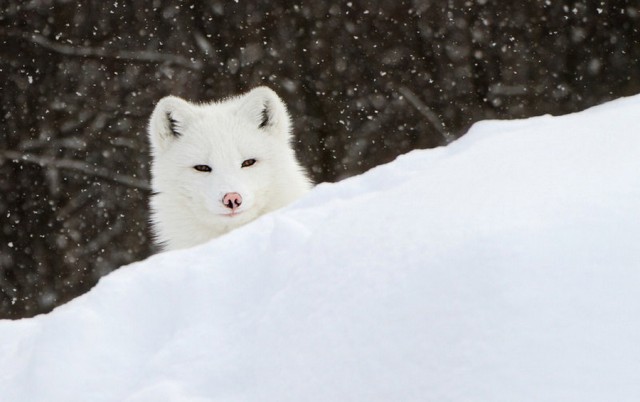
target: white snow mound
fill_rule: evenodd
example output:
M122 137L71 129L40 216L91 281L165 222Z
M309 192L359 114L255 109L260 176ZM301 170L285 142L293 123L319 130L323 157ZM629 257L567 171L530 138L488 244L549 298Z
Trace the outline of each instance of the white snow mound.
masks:
M296 204L195 249L157 255L107 275L93 290L48 314L30 319L0 322L0 402L89 401L228 401L640 401L640 95L571 115L477 123L465 137L443 148L413 152L372 171L336 184L323 184Z

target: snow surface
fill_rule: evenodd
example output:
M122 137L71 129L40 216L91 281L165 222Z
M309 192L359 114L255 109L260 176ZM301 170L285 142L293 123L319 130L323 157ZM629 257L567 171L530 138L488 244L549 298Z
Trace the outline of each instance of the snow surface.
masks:
M92 291L46 315L24 320L0 322L0 401L578 401L640 401L640 96L618 100L574 115L478 123L466 136L444 148L412 152L389 164L337 184L323 184L298 203L200 247L158 255L108 274Z

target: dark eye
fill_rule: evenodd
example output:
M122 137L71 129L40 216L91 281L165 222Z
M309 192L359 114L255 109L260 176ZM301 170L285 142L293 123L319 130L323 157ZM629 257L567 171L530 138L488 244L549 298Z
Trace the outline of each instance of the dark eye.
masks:
M210 166L206 165L197 165L193 167L196 170L200 172L211 172L212 170Z
M254 159L248 159L244 161L241 166L243 168L251 166L255 164L256 162L256 160Z

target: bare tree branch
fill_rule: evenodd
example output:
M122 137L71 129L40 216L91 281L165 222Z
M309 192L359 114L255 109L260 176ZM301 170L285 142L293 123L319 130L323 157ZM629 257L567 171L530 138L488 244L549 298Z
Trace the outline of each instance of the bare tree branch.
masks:
M108 58L132 62L155 63L167 63L181 66L193 70L198 70L202 68L202 62L189 59L179 55L162 53L146 50L138 50L132 51L117 49L119 50L110 50L103 48L98 48L82 46L75 46L53 41L40 34L23 34L22 37L47 49L64 55L81 57Z
M124 231L125 227L124 220L120 219L103 231L86 246L77 248L75 254L86 255L91 255L97 251L104 248L116 237Z
M421 113L442 136L445 140L447 144L454 139L452 135L447 131L445 126L436 113L431 110L425 103L421 101L419 97L408 88L404 86L401 86L398 91Z
M120 184L130 187L140 189L146 191L150 191L150 187L148 182L137 178L113 172L108 169L99 167L92 167L85 163L80 161L68 159L58 159L53 157L37 155L10 150L0 150L0 163L2 158L36 164L45 167L52 167L77 171L87 174L87 175L97 177Z

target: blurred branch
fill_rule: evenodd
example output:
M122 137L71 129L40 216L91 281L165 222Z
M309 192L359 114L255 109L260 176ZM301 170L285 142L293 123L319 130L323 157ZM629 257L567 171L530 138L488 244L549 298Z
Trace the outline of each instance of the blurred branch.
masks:
M94 193L87 191L82 192L82 191L69 198L66 204L58 210L56 215L59 220L63 221L72 216L90 202Z
M77 137L69 137L56 140L44 139L25 139L18 145L19 151L31 151L40 148L63 149L62 148L74 150L84 150L88 146L86 141Z
M425 103L421 101L417 95L413 93L410 89L404 86L401 86L398 91L427 119L436 130L440 133L447 143L451 142L454 138L446 129L445 125L439 118L436 113L431 110Z
M110 225L96 237L86 246L80 247L75 250L77 254L84 255L91 255L96 252L108 246L112 241L116 237L124 231L125 227L124 220L120 219L115 222L114 224Z
M36 164L45 167L52 167L77 171L87 174L87 175L97 177L120 184L130 187L140 189L146 191L151 191L148 182L129 176L115 173L106 168L92 167L83 162L69 159L59 159L47 156L43 156L15 151L9 150L0 150L0 163L2 158Z
M22 37L36 44L54 52L69 56L103 58L108 58L132 62L155 63L166 63L178 65L188 69L197 70L202 69L202 63L199 61L191 60L180 55L168 54L145 50L137 50L133 51L121 50L109 50L102 48L69 45L53 41L40 34L23 34Z

